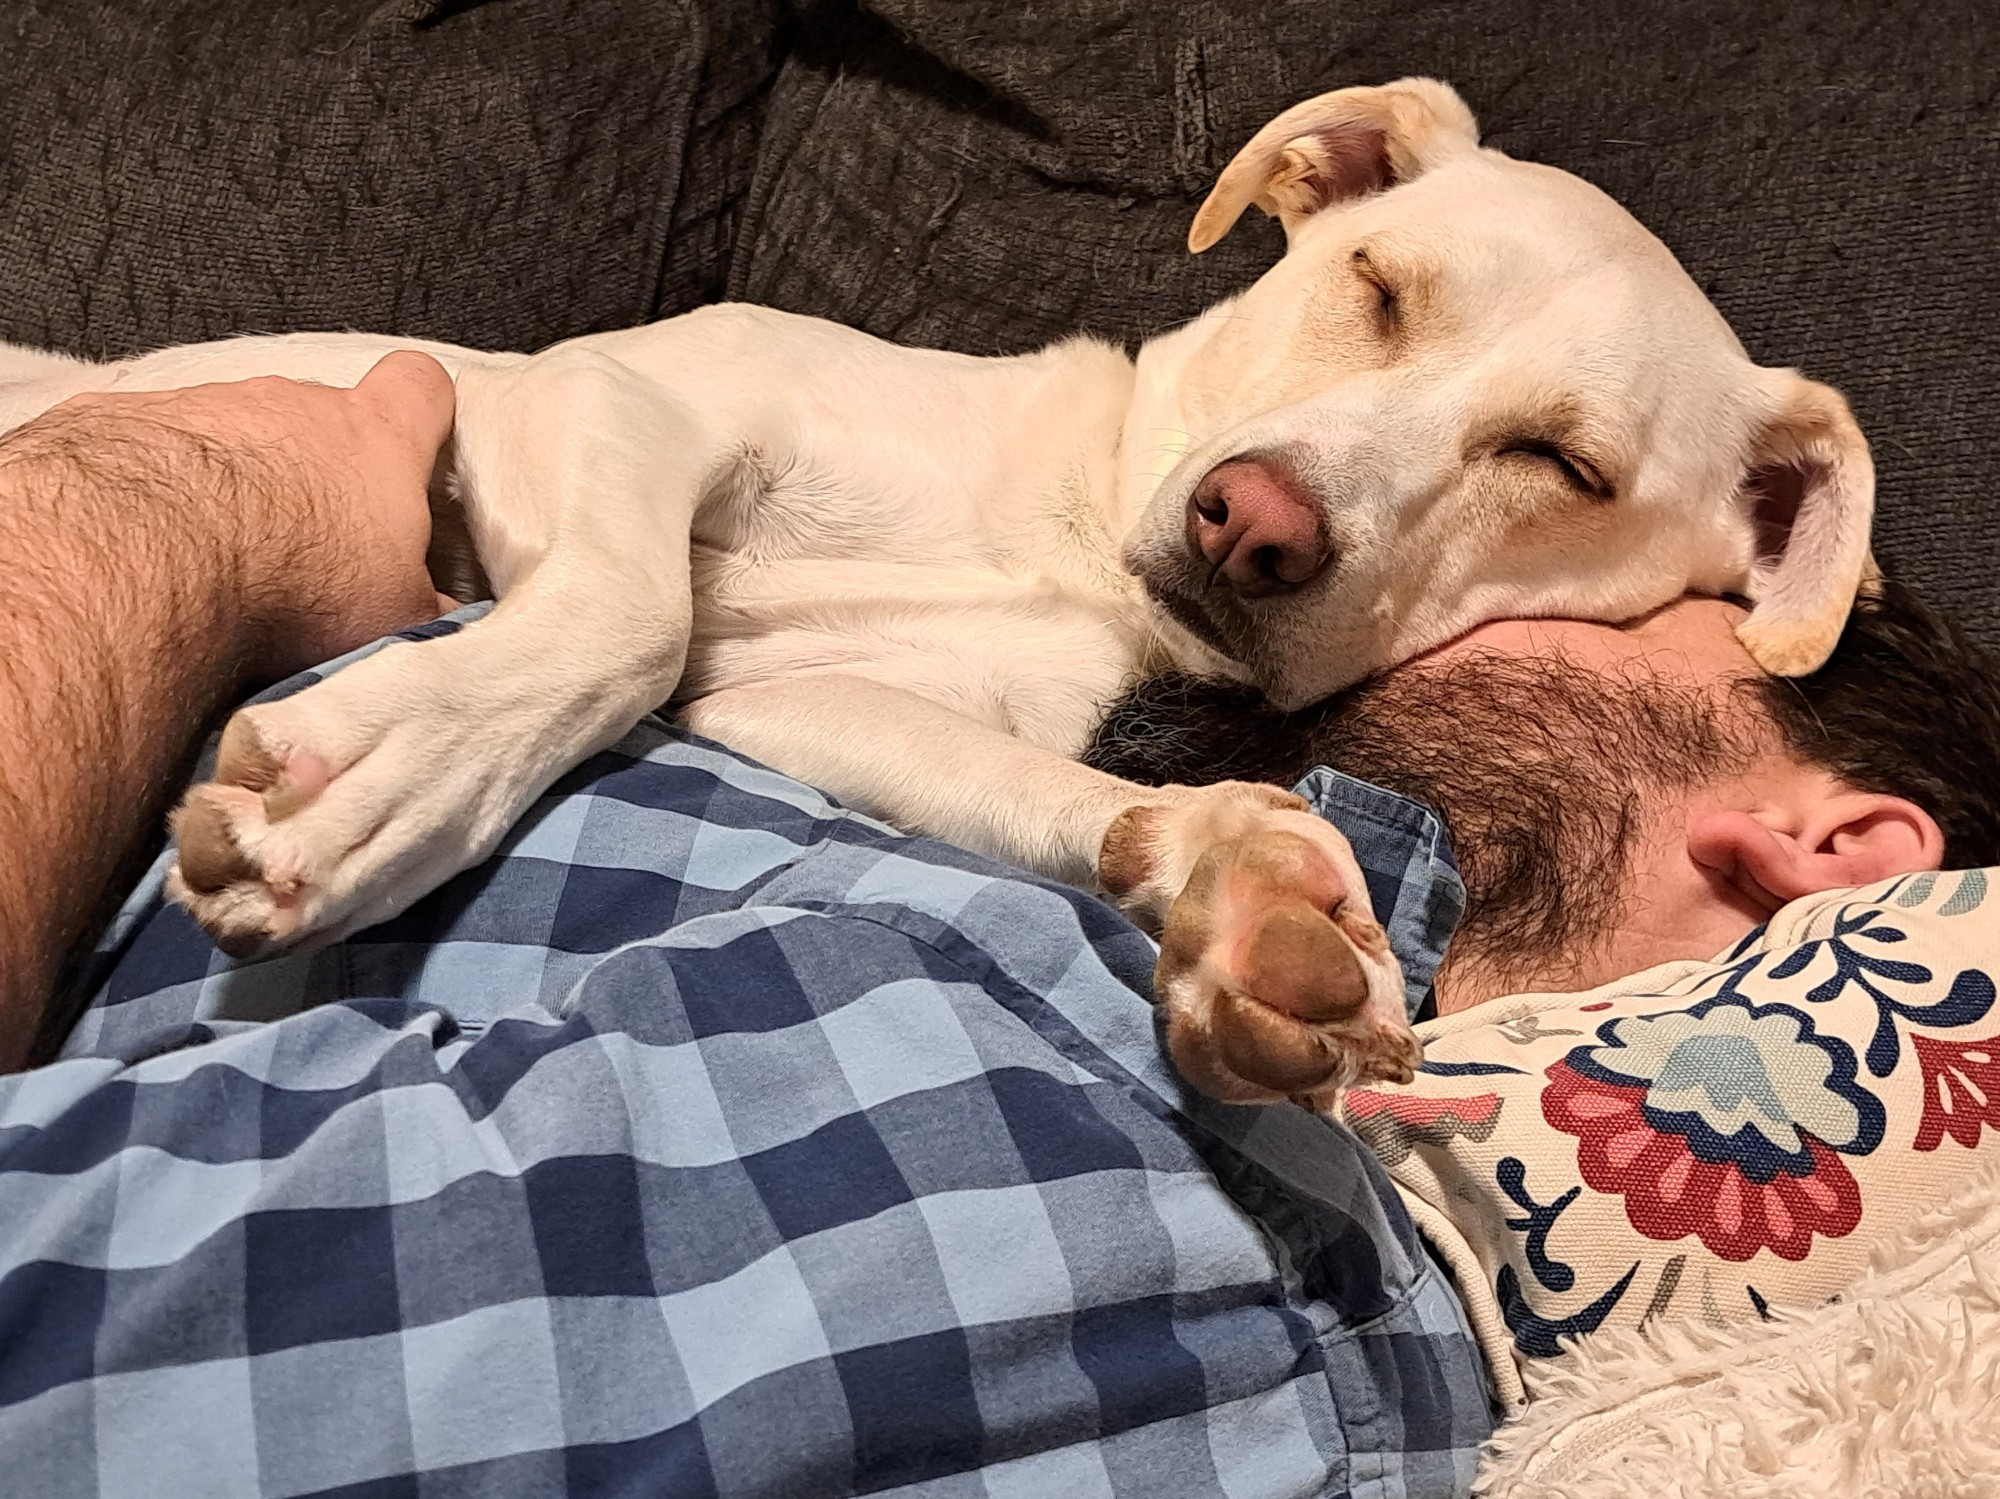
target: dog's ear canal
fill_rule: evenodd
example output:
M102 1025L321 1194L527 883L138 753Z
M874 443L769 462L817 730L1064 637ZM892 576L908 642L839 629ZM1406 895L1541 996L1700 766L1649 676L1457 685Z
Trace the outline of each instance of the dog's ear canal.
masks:
M1874 506L1874 470L1869 447L1844 399L1833 389L1785 371L1777 373L1777 407L1757 438L1741 488L1742 505L1754 529L1756 553L1745 590L1754 607L1736 633L1753 660L1775 676L1800 676L1816 670L1834 650L1857 598L1879 580L1868 546Z
M1264 126L1225 168L1191 224L1188 248L1198 254L1220 240L1252 204L1282 221L1289 239L1306 219L1328 205L1380 191L1413 178L1453 154L1477 148L1477 123L1455 91L1434 79L1407 78L1383 86L1346 88L1321 95L1290 108Z

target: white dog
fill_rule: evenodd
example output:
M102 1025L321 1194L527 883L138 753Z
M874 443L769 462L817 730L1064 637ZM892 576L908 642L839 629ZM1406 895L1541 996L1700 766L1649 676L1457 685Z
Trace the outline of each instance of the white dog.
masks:
M900 348L821 321L730 305L521 357L355 334L243 338L100 365L0 348L0 430L82 391L158 389L273 374L348 386L389 349L425 347L455 376L458 419L444 496L458 500L498 607L452 637L391 647L296 697L236 715L213 783L195 788L178 815L174 892L230 953L333 938L383 920L488 853L552 779L671 698L686 723L890 821L1105 891L1163 938L1158 981L1175 1058L1192 1081L1224 1097L1319 1102L1361 1077L1406 1077L1418 1057L1390 957L1345 840L1274 787L1140 788L1074 763L1105 706L1134 675L1166 666L1251 680L1280 706L1302 705L1497 616L1633 617L1689 591L1751 598L1743 642L1773 672L1810 671L1831 650L1865 572L1873 483L1868 449L1840 396L1791 372L1757 367L1665 248L1603 194L1572 176L1480 148L1473 119L1450 88L1416 79L1325 94L1279 115L1229 165L1193 223L1191 249L1206 249L1253 203L1283 220L1289 252L1252 287L1138 353L1081 338L1025 357L984 359Z

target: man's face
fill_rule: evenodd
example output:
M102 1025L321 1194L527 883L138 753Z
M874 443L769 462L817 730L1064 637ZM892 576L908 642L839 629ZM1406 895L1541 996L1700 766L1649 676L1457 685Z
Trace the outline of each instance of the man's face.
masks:
M1504 994L1588 988L1670 960L1711 958L1798 895L1936 864L1942 844L1927 814L1886 811L1892 800L1857 791L1788 752L1752 684L1761 676L1734 634L1744 610L1713 599L1684 599L1626 626L1547 620L1494 622L1290 720L1238 699L1161 700L1150 713L1124 713L1123 740L1092 750L1093 763L1147 780L1210 778L1217 774L1281 780L1320 760L1431 805L1444 816L1467 885L1468 909L1437 980L1439 1008L1446 1013Z
M1448 1012L1498 994L1586 988L1672 958L1709 956L1767 916L1775 903L1732 882L1731 871L1702 867L1689 855L1689 824L1715 812L1753 810L1774 780L1817 774L1783 756L1741 685L1757 673L1733 634L1742 610L1718 601L1691 598L1622 628L1564 620L1495 622L1340 699L1326 718L1324 751L1343 769L1431 804L1445 817L1466 882L1469 908L1437 982L1440 1008Z

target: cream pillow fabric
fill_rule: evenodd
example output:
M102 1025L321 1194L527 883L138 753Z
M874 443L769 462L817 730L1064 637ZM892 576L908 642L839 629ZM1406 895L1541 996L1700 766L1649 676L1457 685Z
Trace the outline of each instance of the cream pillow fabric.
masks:
M1422 1229L1451 1263L1505 1399L1522 1399L1519 1359L1556 1354L1565 1339L1677 1318L1723 1327L1762 1317L1768 1307L1817 1305L1846 1287L1867 1267L1870 1247L1946 1199L2000 1149L2000 1014L1993 975L2000 970L2000 899L1987 900L1998 870L1920 875L1797 901L1716 961L1667 964L1586 993L1511 997L1423 1025L1425 1069L1409 1087L1354 1090L1344 1102L1347 1121L1378 1153Z

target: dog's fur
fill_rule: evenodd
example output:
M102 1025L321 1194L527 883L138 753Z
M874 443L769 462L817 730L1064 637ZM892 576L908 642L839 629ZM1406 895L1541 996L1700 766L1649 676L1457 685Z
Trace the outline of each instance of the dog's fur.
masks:
M1175 1056L1192 1081L1228 1098L1320 1101L1356 1077L1405 1075L1416 1059L1395 970L1346 843L1286 794L1262 786L1139 789L1073 763L1103 708L1133 674L1168 665L1249 679L1280 705L1300 705L1500 615L1632 618L1689 590L1753 598L1743 642L1775 672L1809 671L1831 648L1863 576L1873 492L1869 451L1839 396L1788 371L1757 368L1665 248L1607 198L1576 178L1479 148L1472 116L1443 84L1407 80L1326 94L1279 115L1231 162L1195 220L1190 247L1205 249L1253 203L1283 220L1289 253L1254 285L1136 356L1084 339L1008 360L901 349L821 321L728 305L519 357L364 335L291 335L182 347L103 367L0 347L1 430L84 390L150 390L273 374L350 385L390 349L423 347L454 374L458 420L447 480L499 602L491 617L447 639L389 648L300 695L239 714L226 731L216 782L194 789L179 816L175 891L231 953L332 938L382 920L487 853L553 778L671 697L687 723L891 821L1106 891L1164 937L1159 976ZM1329 561L1276 591L1223 587L1197 539L1197 487L1227 460L1246 459L1305 507Z

